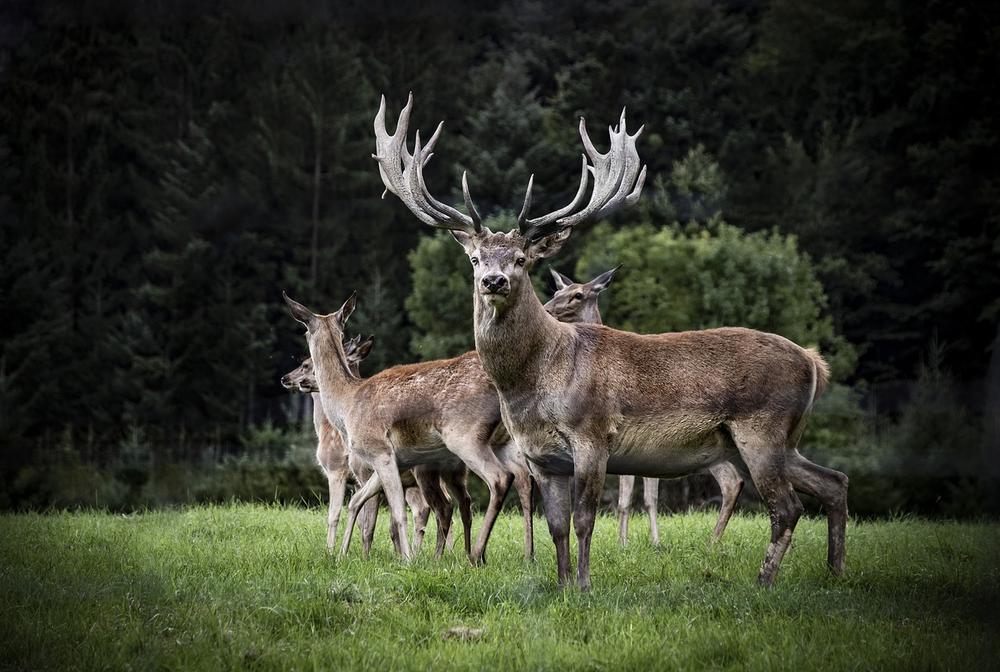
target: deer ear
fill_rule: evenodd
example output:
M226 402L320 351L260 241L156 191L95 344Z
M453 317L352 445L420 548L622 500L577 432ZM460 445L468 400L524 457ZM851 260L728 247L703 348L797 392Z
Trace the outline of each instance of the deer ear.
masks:
M351 338L342 337L342 344L345 355L350 358L357 349L360 339L360 335L356 335Z
M312 322L316 319L316 315L303 305L294 300L282 291L282 295L294 319L300 322L308 328Z
M614 278L616 271L620 269L621 265L620 265L612 269L603 273L596 277L587 284L597 293L603 292L610 285Z
M334 315L339 325L343 328L349 318L356 308L357 291L354 291L341 307Z
M553 278L557 292L573 284L572 280L554 269L550 268L550 272Z
M375 339L374 334L361 341L356 351L356 356L359 362L360 361L368 357L374 345Z
M528 241L525 247L525 253L533 260L548 258L557 254L565 243L569 238L572 232L572 227L567 226L553 233L544 236L540 238Z
M468 252L470 252L472 248L473 236L470 234L463 231L451 229L449 231L454 239Z

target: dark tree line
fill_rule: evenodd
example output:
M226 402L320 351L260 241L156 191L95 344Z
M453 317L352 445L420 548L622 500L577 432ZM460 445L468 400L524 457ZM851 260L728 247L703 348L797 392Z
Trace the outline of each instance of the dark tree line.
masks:
M482 11L465 3L368 3L121 1L67 3L5 1L0 19L0 445L7 474L45 450L67 445L98 460L134 437L185 455L234 448L252 425L287 422L288 400L275 382L304 353L298 330L283 312L280 289L330 310L355 288L362 294L354 329L376 335L373 369L412 360L408 254L426 231L383 191L373 160L371 122L382 91L397 111L411 89L417 98L414 123L429 133L440 118L448 121L430 176L432 191L459 199L459 175L468 169L478 204L493 215L516 208L529 174L534 172L538 211L563 204L573 188L579 151L575 118L586 113L594 136L627 105L630 119L647 124L641 147L651 178L641 218L683 224L723 208L730 226L795 235L814 261L834 327L859 353L852 382L914 379L931 341L942 345L943 367L981 391L1000 321L1000 175L997 168L1000 11L990 3L776 1L713 3L690 0L567 3L511 2ZM693 151L714 157L726 188L669 179L676 163ZM576 259L570 254L559 264L572 271Z

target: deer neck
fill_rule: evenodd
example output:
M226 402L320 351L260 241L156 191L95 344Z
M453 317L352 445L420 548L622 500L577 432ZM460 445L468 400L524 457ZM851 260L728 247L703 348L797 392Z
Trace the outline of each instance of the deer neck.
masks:
M356 389L360 382L352 373L338 339L328 328L324 328L310 343L310 351L320 392L321 408L329 422L343 430L344 424L343 419L353 400Z
M320 442L324 441L328 433L334 429L325 414L325 411L322 403L321 394L314 391L311 395L313 406L313 419L315 431Z
M543 369L544 361L548 352L566 337L567 327L547 313L534 291L530 282L526 277L517 292L510 297L502 310L498 310L488 304L480 293L474 292L474 323L476 348L485 371L500 391L532 387Z
M586 324L603 324L598 304L595 300L592 305L587 305L580 315L578 322Z

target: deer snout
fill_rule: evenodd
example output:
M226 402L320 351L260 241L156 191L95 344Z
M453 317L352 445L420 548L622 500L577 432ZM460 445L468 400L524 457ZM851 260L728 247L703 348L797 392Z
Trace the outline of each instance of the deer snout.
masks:
M281 377L280 383L283 387L288 388L292 388L292 381L289 373Z
M487 292L492 293L506 293L508 286L508 282L507 277L501 274L490 274L482 278L482 283Z

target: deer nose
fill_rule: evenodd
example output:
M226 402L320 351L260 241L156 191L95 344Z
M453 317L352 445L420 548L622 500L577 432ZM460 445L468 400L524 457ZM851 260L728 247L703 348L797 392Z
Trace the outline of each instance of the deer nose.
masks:
M290 385L291 381L289 375L286 375L281 378L281 384L286 387Z
M503 288L507 285L507 279L504 275L498 274L492 274L483 277L482 282L487 291L492 292L496 292Z

